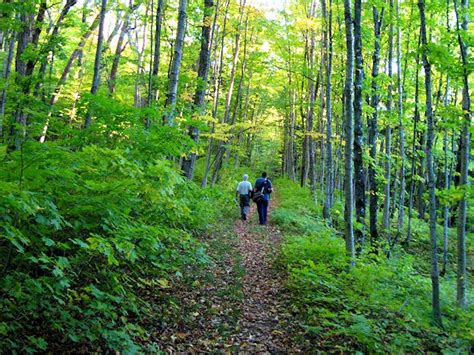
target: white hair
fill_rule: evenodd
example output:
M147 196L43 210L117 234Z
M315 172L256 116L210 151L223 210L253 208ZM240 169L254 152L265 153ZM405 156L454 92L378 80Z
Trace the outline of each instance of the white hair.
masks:
M246 174L243 175L243 180L246 181L248 180L248 175Z

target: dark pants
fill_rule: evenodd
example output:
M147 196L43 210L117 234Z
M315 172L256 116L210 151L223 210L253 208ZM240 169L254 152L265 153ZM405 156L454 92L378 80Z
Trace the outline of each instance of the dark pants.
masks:
M259 218L259 223L262 224L266 224L267 222L267 214L269 202L270 201L264 200L257 202L257 207Z
M250 207L250 196L248 195L240 195L240 200L241 216L244 220L249 213Z

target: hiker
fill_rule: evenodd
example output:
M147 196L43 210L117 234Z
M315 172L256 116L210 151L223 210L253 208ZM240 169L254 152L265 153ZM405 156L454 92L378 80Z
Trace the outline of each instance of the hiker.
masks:
M248 175L246 174L244 175L243 176L243 181L240 182L237 187L236 191L236 195L239 199L240 208L241 212L241 216L242 220L246 220L249 213L250 207L250 201L252 189L252 185L251 184L248 180Z
M267 214L270 197L271 192L273 191L273 187L271 181L267 177L267 173L263 172L261 177L257 178L254 189L254 200L257 204L257 208L259 217L259 224L264 226L267 222Z

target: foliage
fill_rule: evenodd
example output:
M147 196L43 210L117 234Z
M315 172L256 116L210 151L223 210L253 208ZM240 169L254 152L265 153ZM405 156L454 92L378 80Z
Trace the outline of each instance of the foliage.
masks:
M181 277L187 264L204 265L208 260L202 245L194 238L212 224L217 215L212 201L218 197L213 190L200 190L195 185L187 183L166 160L138 158L136 152L121 148L107 149L89 145L78 151L67 150L61 142L42 144L26 143L21 151L11 155L1 172L0 254L2 262L1 299L0 348L23 352L30 352L51 349L47 344L89 344L119 351L135 352L138 348L138 340L146 336L145 330L140 324L140 318L150 310L145 291L151 287L158 294Z
M425 252L421 261L418 257L401 251L389 259L382 255L363 255L357 262L357 267L348 271L344 242L335 230L325 225L318 215L308 213L307 202L312 198L310 192L286 180L278 180L280 198L284 203L275 211L273 220L287 231L279 262L289 273L288 287L293 293L293 304L302 321L306 333L313 348L331 350L337 342L342 351L387 352L445 351L456 352L466 351L472 341L472 307L464 312L459 310L448 296L455 286L453 280L447 279L442 282L442 299L451 301L442 303L445 316L444 331L432 325L430 314L430 279L425 270L420 270L419 264L429 264L429 256ZM428 241L424 240L423 248L428 249Z

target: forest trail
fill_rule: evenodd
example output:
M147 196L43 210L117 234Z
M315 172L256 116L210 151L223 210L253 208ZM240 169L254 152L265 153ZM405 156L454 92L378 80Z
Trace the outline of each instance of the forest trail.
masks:
M247 221L238 220L233 223L233 231L224 232L220 235L215 235L211 251L215 264L206 270L206 280L198 290L189 290L181 294L180 302L185 303L189 314L188 319L178 320L156 334L156 341L162 349L168 352L211 352L220 351L238 353L277 353L298 352L292 343L292 336L297 326L292 320L288 310L288 294L284 287L284 276L272 265L275 255L279 250L279 246L282 236L278 228L271 224L271 212L277 202L274 198L270 203L269 216L270 224L266 226L259 226L255 205L252 204L250 216Z
M271 258L274 253L278 251L281 235L279 230L271 225L261 227L257 225L255 210L249 222L239 220L235 224L235 231L239 239L238 247L243 259L243 265L245 272L242 282L243 294L242 317L240 325L241 329L237 335L239 351L279 353L289 351L291 340L288 330L292 329L288 315L286 294L283 285L284 280L282 275L278 273L273 266Z

